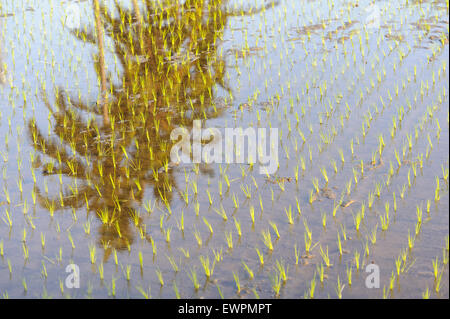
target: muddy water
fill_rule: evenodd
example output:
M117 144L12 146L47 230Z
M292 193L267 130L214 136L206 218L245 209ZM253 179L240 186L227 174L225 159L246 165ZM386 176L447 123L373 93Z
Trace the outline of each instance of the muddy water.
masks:
M119 8L107 0L99 10L103 33L103 51L98 44L93 3L89 1L5 1L0 8L1 48L0 126L2 185L0 192L0 248L0 292L4 298L81 297L142 298L149 290L152 298L209 298L308 298L421 298L428 287L431 298L448 298L448 198L448 18L446 1L394 1L378 3L337 1L271 2L210 1L201 8L197 2L168 2L163 8L141 5L138 15L132 2L121 1ZM201 119L203 128L278 128L278 170L272 175L259 174L259 164L182 163L176 166L170 163L171 131L179 126L191 130L195 119ZM366 266L372 262L379 267L380 288L366 288ZM71 288L66 283L68 264L78 265L80 288ZM288 268L288 278L276 293L273 278L279 274L278 263ZM211 264L218 255L212 276L207 280L199 257L209 258ZM433 273L433 261L437 256L441 286L438 293ZM262 231L270 231L273 247L272 252L263 243ZM310 253L305 250L306 226L311 233ZM417 207L422 207L422 221L417 232ZM381 229L387 210L390 221L386 230ZM199 288L195 290L191 270L197 273ZM239 275L241 291L237 291L234 274ZM102 99L102 83L106 83L107 99ZM320 264L324 264L324 281L320 282ZM328 251L329 268L320 253ZM414 247L408 248L408 236L414 237ZM394 261L401 260L399 276ZM338 247L338 235L342 243L342 256ZM231 234L232 249L225 238ZM364 213L357 231L355 223ZM380 134L384 142L380 156ZM256 249L264 256L263 266ZM219 215L223 208L228 220ZM101 50L105 67L102 74ZM292 211L292 224L286 214ZM351 268L352 284L347 280ZM239 237L236 222L242 227ZM243 263L253 272L252 278Z

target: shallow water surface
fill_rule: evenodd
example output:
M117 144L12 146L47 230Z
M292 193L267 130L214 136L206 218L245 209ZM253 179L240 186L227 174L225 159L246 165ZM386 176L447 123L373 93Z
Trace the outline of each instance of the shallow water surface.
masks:
M5 0L0 3L0 160L2 176L0 195L0 292L4 298L143 298L448 298L449 210L448 1L261 1L190 1L69 1ZM252 128L276 129L276 172L260 173L261 163L250 163L246 150L243 163L172 162L171 150L177 141L170 137L176 127L191 132L198 119L203 129ZM369 288L367 278L379 274L379 287Z

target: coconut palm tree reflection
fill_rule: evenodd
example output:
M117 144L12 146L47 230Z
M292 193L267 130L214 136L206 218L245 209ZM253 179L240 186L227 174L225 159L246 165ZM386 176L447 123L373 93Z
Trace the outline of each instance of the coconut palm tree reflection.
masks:
M99 232L99 240L105 247L105 260L113 248L119 250L128 249L133 242L137 232L148 241L152 239L142 222L140 211L143 205L145 189L152 188L154 197L169 209L176 186L173 169L170 164L171 132L177 126L191 127L194 119L208 119L220 116L221 108L215 97L217 85L229 92L225 79L225 60L217 51L229 17L235 14L226 10L226 1L221 0L187 1L183 4L173 1L154 2L147 0L145 4L146 14L125 8L115 1L115 14L100 3L101 22L105 31L105 35L114 41L114 50L122 70L120 84L113 83L112 74L108 74L109 97L101 105L90 105L57 88L53 103L44 95L43 100L52 117L54 138L46 138L33 119L28 122L29 135L35 147L48 161L43 166L43 175L58 175L62 186L59 194L50 195L47 189L35 188L39 204L52 212L69 208L77 211L84 208L89 212L93 212L102 223ZM79 39L94 45L98 44L94 31L84 29L71 32ZM94 63L99 83L104 72L98 58L94 56ZM63 183L63 179L70 178L71 184Z

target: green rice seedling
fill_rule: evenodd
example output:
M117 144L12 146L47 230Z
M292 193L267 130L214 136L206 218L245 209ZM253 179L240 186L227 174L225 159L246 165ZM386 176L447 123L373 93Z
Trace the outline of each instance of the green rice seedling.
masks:
M115 279L113 275L112 277L111 284L111 294L114 298L116 295L116 277Z
M370 236L370 240L373 246L374 244L375 246L377 239L377 232L378 224L376 224Z
M282 280L281 275L276 272L270 277L270 278L272 289L275 295L275 297L279 297L282 284Z
M352 269L351 265L350 268L347 264L346 270L348 283L349 287L353 286L352 285Z
M87 220L85 224L83 226L84 230L86 235L89 235L90 234L91 226L91 221L89 220Z
M221 261L223 258L223 254L222 249L216 249L218 250L213 249L212 251L213 251L214 256L217 263Z
M4 255L4 244L2 239L0 242L0 255L3 259Z
M331 165L332 164L335 174L337 174L337 170L338 171L336 162L333 158L331 161Z
M264 257L263 255L258 248L255 248L256 251L260 262L260 265L263 266L264 264Z
M236 231L237 231L239 238L241 238L242 234L241 226L241 222L234 217L233 217L234 219Z
M323 263L321 263L319 264L321 265L316 267L317 272L319 275L319 279L321 284L323 284L325 278L324 269Z
M416 208L416 214L417 220L417 224L420 225L422 224L422 207L417 205Z
M352 155L352 159L354 156L354 145L353 138L350 142L350 147Z
M434 279L435 280L437 279L439 272L439 260L437 256L434 260L432 260L433 271Z
M10 276L11 278L12 274L12 268L10 259L8 257L7 262L8 268Z
M214 261L211 265L209 257L200 256L199 258L201 263L204 270L205 275L208 280L211 276L212 277L216 262L214 259Z
M341 149L338 150L339 152L342 164L346 163L345 162L344 153L343 155L343 150Z
M294 224L294 221L292 215L292 209L291 205L289 205L289 209L287 209L285 208L286 215L288 219L289 224L292 224L290 225Z
M439 294L441 287L442 276L444 272L443 269L440 273L440 274L435 281L435 290L436 294Z
M277 235L277 239L281 238L280 237L280 236L276 223L269 221L269 223L272 228L276 234Z
M135 288L141 293L141 295L146 299L150 299L151 297L151 291L149 286L149 289L147 291L145 290L140 286Z
M254 295L255 299L260 299L260 297L258 293L254 287L252 290L252 291Z
M361 213L357 213L356 216L353 216L354 223L356 231L359 232L360 226L362 220L362 216Z
M314 296L316 284L316 274L314 274L313 278L310 283L309 293L309 297L312 299L314 299Z
M448 183L449 171L448 167L447 169L446 167L445 170L443 165L441 165L442 173L443 178L446 183Z
M297 208L298 215L300 216L302 215L302 211L300 207L300 203L297 197L295 197L295 201Z
M415 238L415 237L410 235L410 231L408 229L408 246L409 250L412 250L414 246Z
M153 212L156 205L156 199L155 202L154 201L153 206L151 200L149 200L143 204L144 208L148 214L151 214Z
M194 235L196 239L198 246L201 247L203 242L202 241L201 235L198 230L194 227Z
M395 260L395 263L397 275L398 276L400 275L401 271L402 260L400 256Z
M41 273L44 279L46 279L48 275L45 264L45 261L42 261L42 269Z
M172 228L170 227L168 228L164 231L164 235L166 243L169 244L170 244L171 238L171 232Z
M251 186L250 188L247 184L245 188L243 185L241 185L241 189L243 192L246 198L249 199L251 198Z
M221 208L222 209L218 210L214 208L214 209L219 215L220 216L222 217L224 221L227 221L228 219L227 215L222 205L221 204Z
M397 205L395 192L393 192L393 207L395 213L397 210Z
M345 242L346 241L347 241L346 227L345 224L341 224L341 231Z
M172 256L168 256L166 255L167 258L175 273L178 273L179 269L179 268L176 262Z
M448 253L449 251L449 238L448 234L445 238L445 249Z
M41 240L41 248L44 249L45 249L45 241L46 243L45 239L45 235L41 232L40 236ZM2 247L3 241L0 246L1 249Z
M95 245L89 245L90 258L91 264L95 264L96 258L96 249Z
M325 167L324 167L320 169L326 183L327 185L328 183L328 177L327 172Z
M436 182L435 197L435 202L439 201L440 199L440 193L439 195L440 187L439 179L440 178L436 177Z
M156 269L155 271L158 278L159 283L162 288L164 286L164 282L162 274L163 273L159 270L161 269Z
M237 294L239 295L241 291L241 289L240 280L238 274L237 275L234 271L233 274L233 275L235 282L237 290Z
M235 209L238 209L239 207L239 201L236 195L233 192L233 196L232 196ZM222 212L217 212L222 216L223 218L223 214L220 213ZM223 212L224 214L224 211ZM225 221L225 218L224 219Z
M102 281L104 280L104 271L103 262L101 262L98 267L98 269L101 282Z
M357 170L354 168L351 170L353 171L353 175L355 183L355 186L359 185L358 184L358 178L357 174L358 174ZM350 194L348 191L348 195Z
M342 294L344 287L345 289L345 283L343 286L340 280L339 275L338 274L337 283L337 287L335 289L337 295L339 299L342 299Z
M331 265L330 260L328 252L328 246L326 247L326 251L323 250L321 245L319 245L320 253L324 262L327 267L328 268L332 266L332 263Z
M10 214L8 209L6 207L5 210L5 215L6 219L4 218L1 219L6 223L4 224L7 224L10 228L12 227L12 223L11 214ZM10 205L9 203L8 205Z
M251 281L252 279L253 281L254 275L254 273L253 272L245 262L242 262L244 268L248 274Z
M382 298L385 299L387 299L389 296L389 289L386 289L386 286L383 286L382 294Z
M320 193L319 184L319 182L317 178L313 178L312 181L314 188L316 192L316 193Z
M131 265L126 265L125 274L126 280L129 282L131 279Z
M380 198L382 187L382 185L378 183L377 182L375 186L376 188L376 193L375 193L378 198Z
M297 244L295 244L294 247L295 264L297 266L299 263L300 252L297 246Z
M408 182L408 187L411 188L412 184L411 185L410 170L408 170L407 178Z
M213 202L213 198L212 198L211 193L208 188L206 191L206 195L208 195L208 198L209 206L211 206Z
M393 165L391 161L389 161L389 176L393 176L394 174L394 169Z
M24 292L27 293L28 289L28 288L25 277L22 279L22 285L24 289Z
M333 202L333 210L332 214L334 218L335 217L338 209L340 205L340 203L335 204L335 202Z
M203 221L206 226L207 226L209 230L211 235L213 234L213 229L211 225L207 220L206 217L203 217ZM197 233L199 236L198 232Z
M366 236L365 247L364 246L365 251L365 256L368 257L369 257L370 252L369 245L367 238Z
M311 240L312 237L312 231L310 230L308 225L306 219L304 219L305 235L306 233Z
M351 192L352 184L352 180L350 180L346 185L346 194L349 196Z
M417 176L417 174L416 163L412 163L412 166L411 167L413 172L414 180Z
M233 248L233 242L232 233L231 231L229 232L225 232L226 241L228 246L229 250L232 250Z
M302 155L300 158L300 163L303 173L306 169L306 166L305 161Z
M59 278L59 284L60 290L62 297L64 294L64 284L62 280L60 279Z
M141 251L140 250L138 254L139 262L141 270L143 269L143 256Z
M254 207L252 206L250 206L249 211L252 222L252 225L254 225L255 221Z
M288 271L289 267L288 266L286 267L283 261L279 262L277 259L276 263L276 267L282 279L284 285L286 282L288 278Z
M393 291L393 290L395 283L395 278L396 280L394 272L392 271L389 283L389 290L392 291Z
M152 238L151 240L152 250L153 256L154 258L157 254L157 247L155 242Z
M263 242L265 245L269 250L269 251L273 251L273 245L272 243L270 231L268 230L264 231L263 229L262 234L263 238Z
M70 231L68 234L68 238L71 244L72 249L75 249L75 245L72 237ZM44 246L45 244L45 237L44 239Z
M406 190L406 186L405 183L402 187L402 188L400 192L400 196L402 200L404 199L404 195Z
M338 246L340 257L342 257L343 253L342 245L339 233L339 230L337 233Z
M181 299L181 295L180 294L177 286L175 280L173 282L173 288L175 295L177 299Z
M327 215L324 213L322 213L322 225L325 230L326 228Z
M443 248L442 251L442 256L443 254L442 261L443 265L447 265L449 260L449 255L447 253L445 248Z
M312 204L314 201L315 200L314 191L315 190L311 189L309 197L309 204Z
M357 272L358 270L359 272L360 264L360 253L356 250L355 249L354 256L354 260Z
M196 271L195 269L191 269L191 270L188 274L188 275L194 286L195 291L198 291L199 287L200 289L200 284L198 280Z
M388 229L389 225L389 213L387 213L383 216L384 215L380 215L380 219L382 231L386 231Z
M216 283L216 287L221 298L222 299L224 299L224 296L222 292L218 283Z
M184 230L184 212L183 210L181 214L180 223L178 224L179 232L180 230L183 234Z

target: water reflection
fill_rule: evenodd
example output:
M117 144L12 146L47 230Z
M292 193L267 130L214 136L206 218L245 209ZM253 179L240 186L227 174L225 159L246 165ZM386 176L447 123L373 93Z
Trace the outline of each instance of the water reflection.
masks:
M53 137L47 139L33 118L28 124L29 136L35 148L44 157L44 164L40 164L44 175L55 175L70 178L71 184L64 182L60 193L49 194L47 189L36 188L37 199L42 207L46 208L51 212L71 208L78 210L84 207L103 222L99 230L99 242L105 244L105 260L113 248L123 250L133 243L136 232L150 241L151 237L142 226L138 211L143 204L145 190L150 187L155 197L169 207L176 187L173 169L169 164L171 143L170 132L177 126L191 127L193 119L209 119L219 116L221 112L220 103L216 103L216 85L229 92L225 77L225 61L218 51L228 18L235 13L226 11L226 0L207 1L166 2L157 4L152 1L145 1L145 15L140 11L127 9L116 2L114 11L101 5L98 12L94 10L97 1L93 1L94 13L100 13L100 22L95 25L104 28L104 35L113 40L115 54L123 71L119 83L113 83L112 76L103 71L101 52L93 57L96 73L100 83L106 78L107 95L94 105L77 99L58 87L53 99L43 96L44 103L52 115ZM88 42L102 50L95 29L82 29L71 32L81 41Z

